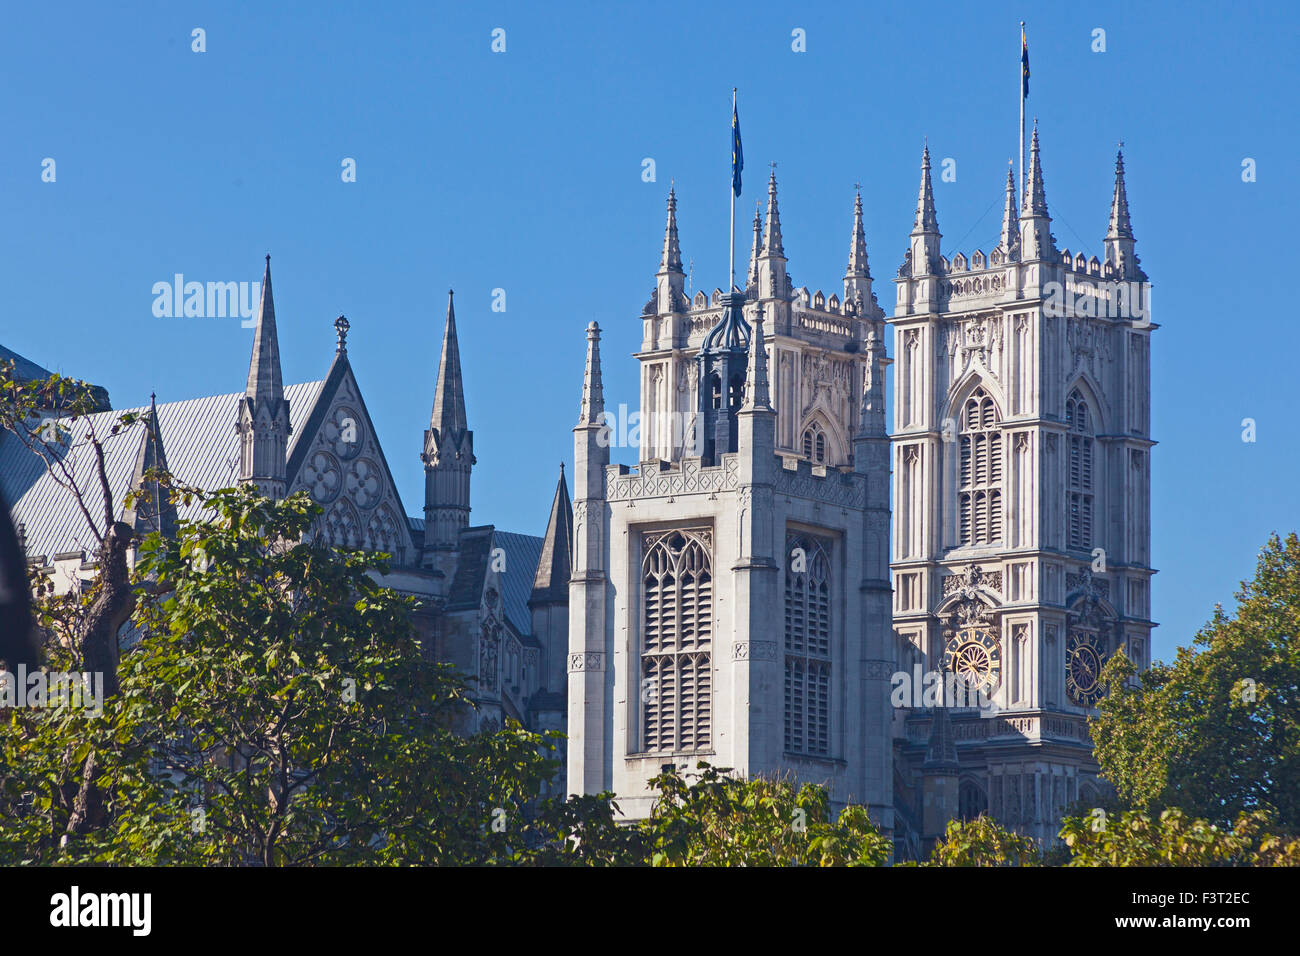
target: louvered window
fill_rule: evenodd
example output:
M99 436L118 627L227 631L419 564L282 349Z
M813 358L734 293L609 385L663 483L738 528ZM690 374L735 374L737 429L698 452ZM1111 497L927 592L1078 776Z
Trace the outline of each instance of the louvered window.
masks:
M824 756L830 754L832 601L829 544L805 533L787 536L784 606L784 739L787 752Z
M711 532L706 528L649 533L643 537L643 642L641 658L642 751L650 752L690 752L711 750L712 672L711 660L712 608Z
M1078 390L1073 390L1066 403L1066 421L1068 429L1068 535L1069 545L1072 549L1087 550L1092 547L1094 494L1093 483L1094 445L1093 428L1088 406Z
M959 541L964 546L996 544L1002 540L1002 441L997 410L991 397L982 389L977 389L963 407L959 470Z

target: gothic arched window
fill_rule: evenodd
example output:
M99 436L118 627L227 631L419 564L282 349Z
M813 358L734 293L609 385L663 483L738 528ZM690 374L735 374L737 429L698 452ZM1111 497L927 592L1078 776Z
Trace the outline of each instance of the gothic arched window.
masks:
M643 643L641 656L642 750L648 752L687 752L711 749L712 672L711 665L712 606L711 533L707 528L649 533L643 538Z
M961 422L959 491L959 528L960 544L964 546L990 545L1001 541L1002 533L1001 487L1002 473L1002 447L998 413L992 398L981 388L975 391L964 405Z
M809 535L788 535L784 602L785 628L784 665L784 747L787 752L827 757L830 751L831 630L832 622L831 568L827 544Z
M1077 389L1072 391L1066 404L1066 421L1068 429L1068 445L1069 459L1067 483L1068 542L1071 549L1086 550L1091 549L1094 502L1093 487L1093 465L1094 449L1093 426L1087 403Z
M802 438L802 448L804 456L814 463L819 464L826 463L826 436L820 424L814 420L804 431Z

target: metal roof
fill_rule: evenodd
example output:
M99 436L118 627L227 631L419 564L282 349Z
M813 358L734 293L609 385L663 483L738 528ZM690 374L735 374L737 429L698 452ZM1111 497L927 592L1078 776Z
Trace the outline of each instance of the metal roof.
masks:
M96 540L71 494L47 473L44 463L11 434L1 433L0 438L0 488L10 503L14 524L24 524L28 556L46 556L95 548ZM235 426L239 393L158 404L158 423L170 472L184 483L211 490L233 485L238 475L239 449ZM69 449L65 458L82 488L87 508L97 518L103 511L103 501L90 447L84 443L92 427L100 437L106 436L123 411L97 413L71 423L72 433L65 447ZM135 459L145 431L140 421L103 441L106 471L118 519L123 511L123 498L130 487ZM284 393L290 404L290 423L295 443L324 383L317 381L287 386ZM178 517L188 519L200 513L199 505L178 506ZM128 410L144 414L148 406Z

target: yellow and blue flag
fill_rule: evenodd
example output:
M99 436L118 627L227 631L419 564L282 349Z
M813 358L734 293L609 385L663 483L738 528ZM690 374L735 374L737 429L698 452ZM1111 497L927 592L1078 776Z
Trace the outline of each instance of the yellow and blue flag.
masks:
M734 192L737 197L741 195L742 183L743 156L737 108L733 101L732 142L732 183Z
M1024 30L1022 27L1022 97L1027 97L1029 94L1029 83L1030 73L1029 58Z

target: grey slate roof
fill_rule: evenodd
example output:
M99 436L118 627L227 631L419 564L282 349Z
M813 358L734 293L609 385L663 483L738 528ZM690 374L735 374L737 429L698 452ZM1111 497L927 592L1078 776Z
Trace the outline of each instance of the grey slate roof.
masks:
M542 551L543 539L535 536L497 531L496 542L505 552L505 572L502 576L502 590L504 611L507 618L520 635L529 636L532 630L531 615L528 605L534 577Z
M500 546L505 554L505 570L501 577L503 611L507 620L518 634L525 637L531 634L531 614L527 606L542 546L542 537L499 531L490 525L466 528L460 535L460 556L448 595L447 610L452 611L476 608L480 605L493 549Z
M11 506L14 523L24 523L29 556L44 556L94 548L95 539L71 496L46 473L43 463L12 435L0 432L0 487ZM238 437L234 429L239 393L159 404L158 424L169 467L180 481L208 489L230 487L237 477L239 460ZM122 513L122 499L129 489L143 434L144 422L138 422L105 443L107 473L119 518ZM84 419L76 424L71 442L79 481L88 492L88 507L93 515L103 510L98 483L88 471L92 461L90 449L77 443L88 433L89 425ZM321 391L323 381L296 384L286 388L295 443ZM105 435L122 411L112 411L89 416L98 434ZM199 512L197 505L179 508L179 518L192 518ZM147 406L132 411L147 412Z

